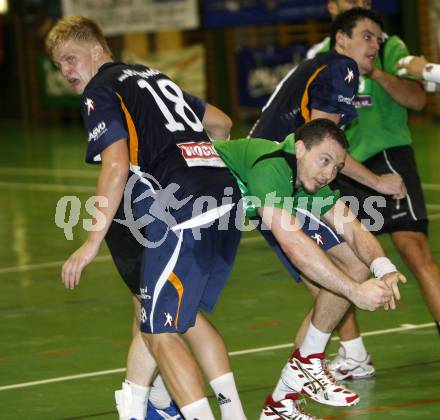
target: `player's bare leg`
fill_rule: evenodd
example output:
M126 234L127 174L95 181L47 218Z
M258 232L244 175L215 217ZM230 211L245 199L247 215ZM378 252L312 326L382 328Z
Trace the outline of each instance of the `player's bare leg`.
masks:
M297 349L292 355L284 368L280 379L271 397L271 401L282 402L289 398L289 394L293 392L305 394L316 401L333 406L344 406L356 404L359 400L359 396L347 390L341 391L343 386L336 384L325 368L324 357L324 351L333 330L338 324L350 306L349 301L325 289L320 288L305 279L306 285L313 295L317 293L312 314L303 340L301 342L302 331L297 335L296 342ZM369 270L356 256L346 243L342 243L327 252L335 259L335 263L343 269L350 267L350 276L360 282L367 279ZM317 389L308 385L315 381L321 385ZM265 416L267 406L263 411L261 418L270 418ZM303 322L302 326L305 327L309 314ZM307 371L307 375L302 374Z
M434 319L438 324L440 321L440 268L433 256L426 235L420 232L413 232L403 231L391 233L391 237L397 249L412 272L418 281L422 289L423 296Z
M208 402L205 396L202 374L188 347L178 333L171 333L149 334L143 333L142 336L150 351L157 363L168 390L173 398L179 406L184 416L192 419L192 416L210 420L214 418Z
M144 420L146 409L146 402L148 398L149 390L149 386L156 372L157 365L147 348L143 340L139 329L140 313L140 300L134 295L133 300L135 316L133 322L133 338L128 352L126 378L122 385L122 389L115 391L116 405L120 420L133 419L131 418Z
M139 385L148 387L157 372L157 365L154 359L151 355L143 340L140 330L140 310L141 306L140 302L136 296L133 296L133 301L135 313L133 324L133 337L131 345L130 344L127 360L127 364L126 379Z
M214 326L199 312L196 319L195 326L189 329L184 336L188 341L195 356L210 384L216 396L220 408L222 420L244 420L246 419L236 387L235 382L230 363L227 349L223 339Z
M348 341L356 339L360 336L360 331L357 322L355 309L353 305L351 305L347 312L339 324L337 328L338 334L342 342L343 341Z
M221 413L222 420L244 420L246 419L238 393L236 386L234 377L232 373L226 346L222 337L211 323L200 313L198 313L194 327L191 327L184 335L190 346L193 353L209 382L216 396ZM166 407L170 404L170 396L164 384L158 376L151 389L150 396L150 400L156 408L157 405L156 400L160 400L167 401Z

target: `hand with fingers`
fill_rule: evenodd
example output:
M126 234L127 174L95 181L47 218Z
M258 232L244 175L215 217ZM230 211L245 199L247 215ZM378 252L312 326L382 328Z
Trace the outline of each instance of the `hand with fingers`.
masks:
M395 300L400 300L400 292L398 287L398 283L401 282L405 284L407 280L405 276L399 272L395 272L384 275L381 279L393 293L393 295L388 303L384 304L384 309L387 310L392 309L392 310L396 309L396 305Z
M80 279L82 271L85 267L87 265L95 258L99 251L99 245L93 242L87 241L72 254L64 264L62 268L62 280L66 288L73 289L79 284Z
M418 57L410 55L399 60L397 65L399 68L397 75L402 76L407 74L411 74L423 78L423 72L428 62L424 56L420 56Z
M388 195L392 195L394 199L403 199L406 195L406 190L405 185L402 178L399 174L391 173L380 175L375 189L380 193Z
M372 311L384 306L389 303L393 296L393 292L382 280L374 279L370 279L360 284L358 284L352 297L353 303L361 309Z

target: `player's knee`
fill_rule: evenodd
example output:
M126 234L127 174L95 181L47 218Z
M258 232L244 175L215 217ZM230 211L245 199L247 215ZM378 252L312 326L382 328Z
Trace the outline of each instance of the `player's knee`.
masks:
M412 235L397 243L398 250L401 253L405 260L412 269L416 270L421 267L425 267L428 265L432 264L434 260L426 237L421 235Z
M146 333L142 333L143 340L152 354L155 355L159 354L165 350L171 348L176 348L176 343L183 341L178 333L162 333L158 334Z

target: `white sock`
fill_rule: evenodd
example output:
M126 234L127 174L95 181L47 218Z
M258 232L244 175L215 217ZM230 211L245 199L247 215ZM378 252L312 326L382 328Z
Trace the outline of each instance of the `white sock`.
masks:
M129 413L129 418L133 418L141 420L145 419L146 409L146 401L147 401L150 388L139 385L126 379L125 382L130 388L131 390L132 399Z
M157 374L157 376L153 383L151 387L149 396L149 400L156 408L161 409L165 409L169 407L171 403L171 397L165 385L161 376Z
M215 420L214 416L211 409L207 397L196 401L185 406L180 409L183 415L186 420Z
M312 354L323 353L330 337L331 333L324 333L319 330L310 322L308 329L305 336L302 344L299 349L302 357L307 357Z
M235 383L234 377L232 372L229 372L214 379L209 383L214 392L221 412L221 416L222 420L246 420L246 416L245 416Z
M285 399L286 395L289 394L296 392L286 385L285 384L281 376L272 394L272 397L274 401L280 401L284 399Z
M362 338L360 335L359 337L348 341L342 341L340 342L342 349L340 348L340 353L341 355L341 349L346 358L351 358L357 361L362 361L366 359L368 354L363 342Z

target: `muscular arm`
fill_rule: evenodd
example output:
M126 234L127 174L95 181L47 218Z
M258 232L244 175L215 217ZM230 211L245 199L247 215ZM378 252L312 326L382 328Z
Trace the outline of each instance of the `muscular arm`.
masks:
M97 184L96 195L106 197L108 201L108 207L96 207L105 217L105 224L104 228L98 231L89 233L87 241L96 243L99 246L104 238L111 224L122 198L129 171L129 162L127 144L126 139L121 139L108 147L101 153L102 165Z
M371 263L377 258L386 256L380 244L374 236L368 231L362 228L361 224L355 216L341 200L338 200L335 206L324 215L323 219L341 235L349 246L366 266L370 267Z
M62 271L62 278L64 283L67 288L73 288L78 285L82 271L95 257L99 251L100 246L110 226L121 200L127 179L129 168L129 162L127 146L125 139L121 139L107 147L101 154L102 161L102 165L97 184L96 195L107 197L107 206L97 206L97 209L104 215L104 226L99 230L89 232L86 242L77 250L72 254L63 266Z
M230 118L224 113L219 109L208 103L206 104L205 112L203 118L202 123L210 138L214 140L224 140L228 139L230 134L230 130L232 126L232 122Z
M348 245L365 265L374 271L374 266L377 265L379 260L383 259L387 260L383 249L375 237L368 231L362 227L360 222L356 219L354 215L345 205L340 199L335 206L324 215L324 220L338 232L344 239ZM400 300L400 293L398 285L399 282L406 283L406 278L401 273L397 271L395 266L388 260L386 271L381 274L375 273L376 277L380 276L382 280L393 292L393 296L388 303L383 306L387 310L396 308L395 299Z
M291 230L286 227L290 225L293 229L295 222L295 218L283 209L264 207L259 209L259 213L265 225L269 227L289 260L311 280L332 291L342 295L352 300L357 284L334 265L320 248L300 229Z
M380 176L376 175L361 163L357 161L348 154L346 158L345 165L341 172L342 173L347 176L366 186L384 194L389 194L394 196L394 198L403 198L405 195L403 180L398 174L387 174ZM326 118L338 124L341 118L340 114L329 113L315 109L312 109L311 116L311 120L318 118Z
M420 111L426 104L426 94L421 84L414 80L397 77L385 71L376 68L375 67L370 75L370 78L377 81L381 86L396 102L405 107L414 110Z

